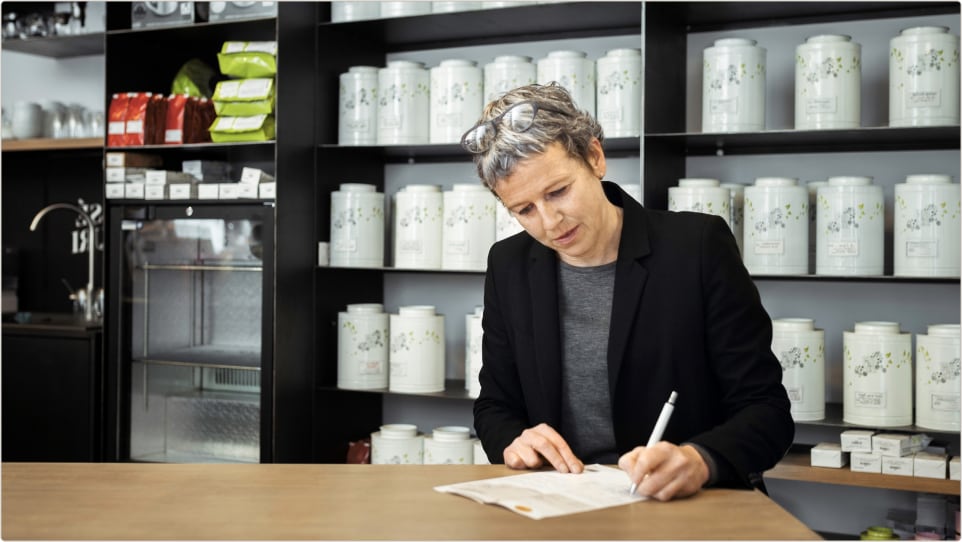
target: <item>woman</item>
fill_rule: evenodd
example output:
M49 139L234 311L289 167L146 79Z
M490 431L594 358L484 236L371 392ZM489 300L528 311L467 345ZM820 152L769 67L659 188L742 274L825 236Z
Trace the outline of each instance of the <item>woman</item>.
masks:
M723 220L709 215L646 210L613 183L602 181L606 172L602 127L589 115L577 109L563 87L553 84L520 87L487 105L479 123L462 137L462 146L474 154L479 176L526 230L492 246L485 283L481 392L474 405L475 427L489 458L513 468L538 468L546 463L562 472L581 472L584 462L618 463L641 494L663 501L692 495L705 485L752 485L786 453L795 433L779 364L771 351L771 321L741 260L732 234ZM679 397L661 443L644 447L663 405L673 390Z

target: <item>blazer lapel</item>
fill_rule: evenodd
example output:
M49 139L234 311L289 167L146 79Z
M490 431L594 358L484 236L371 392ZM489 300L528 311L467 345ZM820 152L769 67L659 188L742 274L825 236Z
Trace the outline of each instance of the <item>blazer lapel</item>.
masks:
M539 243L534 242L529 253L529 271L528 276L534 341L535 363L543 395L546 401L549 425L559 428L561 408L561 370L560 333L557 276L557 257L555 253Z
M650 253L647 228L644 218L644 208L616 186L605 183L606 192L610 200L622 206L623 210L622 232L619 244L619 255L617 260L608 347L608 362L609 388L613 399L629 336L635 327L635 320L649 272L642 264L642 259ZM615 189L622 194L611 194Z

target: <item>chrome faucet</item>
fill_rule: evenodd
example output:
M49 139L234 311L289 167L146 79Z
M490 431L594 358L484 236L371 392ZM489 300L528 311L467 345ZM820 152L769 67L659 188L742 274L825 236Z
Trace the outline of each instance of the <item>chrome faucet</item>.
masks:
M66 209L71 210L77 213L86 221L87 229L88 275L88 279L85 292L86 296L86 302L84 305L84 317L86 321L92 321L96 319L93 305L95 293L93 284L94 278L95 247L96 243L95 234L95 228L92 217L79 206L67 203L55 203L47 206L40 210L34 217L29 227L30 231L35 231L41 219L49 212L56 209Z

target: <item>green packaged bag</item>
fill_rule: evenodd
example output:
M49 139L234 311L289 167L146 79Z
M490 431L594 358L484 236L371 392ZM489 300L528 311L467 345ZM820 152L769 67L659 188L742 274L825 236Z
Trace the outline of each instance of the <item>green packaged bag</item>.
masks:
M277 71L276 60L276 42L272 41L256 42L244 42L228 41L223 44L221 52L217 55L221 73L228 76L240 78L251 78L270 77L275 75Z
M210 85L211 79L216 75L214 70L204 62L196 58L190 60L183 65L176 74L171 87L171 94L185 94L189 96L209 98L211 94Z
M249 116L261 114L272 114L274 106L274 80L269 78L255 78L251 79L228 80L217 83L213 98L215 110L218 116Z
M217 117L209 129L212 141L216 143L268 141L274 139L275 133L274 118L270 115L262 114L251 116L229 116Z

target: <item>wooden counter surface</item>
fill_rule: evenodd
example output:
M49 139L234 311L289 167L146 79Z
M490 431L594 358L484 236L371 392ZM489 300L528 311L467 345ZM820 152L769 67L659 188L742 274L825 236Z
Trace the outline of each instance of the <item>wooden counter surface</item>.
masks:
M496 506L479 504L466 498L434 491L433 486L520 473L500 465L468 466L433 465L415 466L292 464L3 463L2 468L2 533L3 539L275 539L471 539L476 540L517 539L818 539L816 534L760 492L717 489L701 491L696 497L665 503L646 501L563 517L533 520Z

